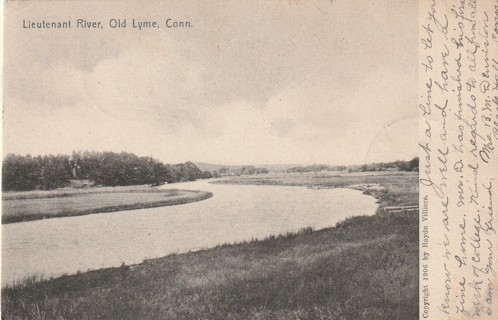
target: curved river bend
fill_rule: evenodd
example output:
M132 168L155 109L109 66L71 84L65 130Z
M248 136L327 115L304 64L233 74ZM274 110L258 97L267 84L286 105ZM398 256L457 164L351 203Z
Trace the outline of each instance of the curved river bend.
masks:
M269 235L297 231L305 226L320 229L332 226L350 216L374 214L378 205L373 197L364 195L359 191L347 189L326 189L314 190L301 187L234 185L209 184L206 180L165 186L162 188L173 188L211 191L215 196L206 200L182 205L70 217L9 224L2 226L2 286L33 275L56 276L94 269L139 263L146 259L210 247L220 244L265 237Z

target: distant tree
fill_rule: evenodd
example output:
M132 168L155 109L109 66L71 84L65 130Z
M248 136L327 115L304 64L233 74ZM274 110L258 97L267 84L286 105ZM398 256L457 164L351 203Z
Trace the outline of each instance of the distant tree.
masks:
M10 154L5 157L3 161L2 170L2 190L8 190L23 191L35 189L39 184L39 182L41 171L41 167L38 161L29 155L25 156L21 156Z
M419 159L417 156L410 161L407 169L409 170L407 171L417 171L419 167Z
M48 155L41 158L42 163L41 168L39 179L39 188L48 190L62 187L67 186L72 175L72 171L70 162L68 156L58 155L59 156Z

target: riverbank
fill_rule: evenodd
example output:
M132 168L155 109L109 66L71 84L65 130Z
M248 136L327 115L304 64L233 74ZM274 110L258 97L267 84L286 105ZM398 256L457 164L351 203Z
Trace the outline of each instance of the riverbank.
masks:
M77 216L100 213L150 208L183 204L204 200L212 196L211 192L173 189L158 189L145 186L133 186L131 187L111 187L80 189L61 189L49 191L7 192L2 193L2 224L60 217Z
M296 234L269 237L263 240L220 246L215 248L149 260L137 265L105 269L44 281L28 281L2 290L2 311L6 319L42 318L89 319L336 319L418 319L418 213L383 213L383 206L418 203L418 191L401 187L407 180L405 176L394 180L391 176L390 182L377 190L365 190L379 199L380 208L375 216L349 218L335 227L316 231L307 228Z

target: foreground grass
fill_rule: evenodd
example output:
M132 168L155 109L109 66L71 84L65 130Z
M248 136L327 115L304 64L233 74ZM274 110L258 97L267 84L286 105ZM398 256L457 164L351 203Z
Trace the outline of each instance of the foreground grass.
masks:
M18 192L7 192L2 195L2 224L58 217L76 216L89 214L148 208L181 204L207 199L213 195L208 192L171 189L166 190L156 189L140 186L135 187L95 188L84 190L78 190L64 189L52 191Z
M221 246L212 249L149 260L137 265L106 269L34 283L28 282L2 290L2 311L4 319L418 319L418 215L414 213L383 213L381 208L375 216L350 218L333 228L316 231L306 229L299 233L282 236L272 236L265 240ZM374 192L382 205L404 204L417 198L417 193L392 189Z

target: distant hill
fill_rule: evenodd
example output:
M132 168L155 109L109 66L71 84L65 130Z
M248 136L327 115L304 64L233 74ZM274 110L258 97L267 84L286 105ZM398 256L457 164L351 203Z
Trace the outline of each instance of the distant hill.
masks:
M244 167L244 165L226 165L212 164L208 163L194 162L195 165L202 171L217 171L220 169L224 168L233 169L235 170Z
M295 164L281 164L259 165L225 165L206 163L198 162L193 163L202 171L218 171L225 168L230 169L228 170L238 171L245 167L249 167L262 168L266 169L271 172L284 171L290 168L298 166Z

